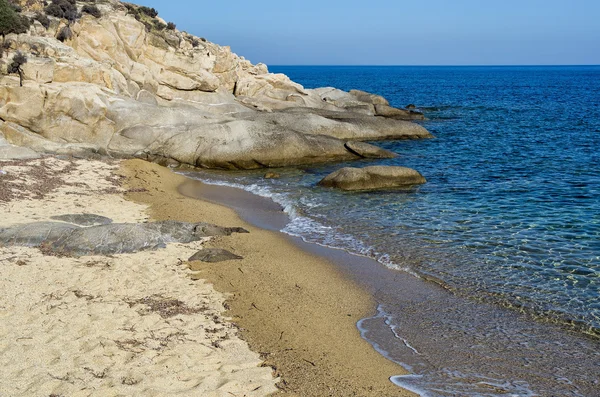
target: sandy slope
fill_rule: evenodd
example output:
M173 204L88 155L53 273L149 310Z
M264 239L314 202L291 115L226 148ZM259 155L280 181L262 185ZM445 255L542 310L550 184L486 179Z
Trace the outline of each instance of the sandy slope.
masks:
M65 258L43 256L40 250L16 247L0 248L0 396L93 396L155 396L178 395L201 396L262 396L277 390L271 368L259 366L262 360L237 335L237 331L223 316L224 296L202 281L191 281L188 268L182 263L200 247L201 243L174 244L160 251L104 257ZM48 219L52 215L72 213L93 213L109 217L116 222L147 221L146 206L125 200L121 188L115 187L117 163L88 160L51 159L0 163L0 197L0 226Z

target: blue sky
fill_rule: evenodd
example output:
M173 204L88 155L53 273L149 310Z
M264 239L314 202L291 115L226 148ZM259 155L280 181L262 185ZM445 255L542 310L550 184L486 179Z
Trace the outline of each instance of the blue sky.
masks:
M165 20L175 22L178 28L222 45L230 45L233 51L255 63L262 62L271 65L514 65L565 64L600 64L600 0L491 0L430 0L426 1L310 0L294 1L276 0L232 0L210 1L186 0L137 0L137 3L156 8Z

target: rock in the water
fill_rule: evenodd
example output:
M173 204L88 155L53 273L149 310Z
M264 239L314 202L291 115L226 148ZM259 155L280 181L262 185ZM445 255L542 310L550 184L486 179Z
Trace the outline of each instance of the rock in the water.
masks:
M425 118L423 114L414 110L400 109L384 105L375 105L376 115L399 120L424 120Z
M407 109L416 109L416 106L414 104L410 104L405 107Z
M187 243L211 236L227 236L233 233L248 233L244 228L227 228L205 223L192 223L172 221L161 221L157 222L134 224L111 224L88 227L83 227L61 222L41 222L23 225L19 225L0 230L0 245L13 246L44 247L45 251L68 256L101 255L107 255L125 253L132 253L145 250L151 250L164 247L168 243L178 242Z
M217 248L206 248L199 251L189 258L188 261L200 261L210 263L214 263L226 261L231 260L239 260L244 258L234 254L226 250Z
M51 219L65 222L81 226L89 226L104 225L112 223L112 219L103 216L92 214L87 214L69 214L56 216L52 216Z
M378 159L389 158L393 158L397 157L397 154L370 144L363 143L363 142L350 141L345 143L345 147L351 152L361 157L366 158L374 158Z
M372 167L358 168L346 167L334 172L327 176L319 182L320 186L337 188L350 191L361 190L368 190L392 188L426 183L425 178L417 171L406 167L388 166L370 166Z
M277 179L281 177L281 175L277 173L273 172L267 172L264 176L265 179Z

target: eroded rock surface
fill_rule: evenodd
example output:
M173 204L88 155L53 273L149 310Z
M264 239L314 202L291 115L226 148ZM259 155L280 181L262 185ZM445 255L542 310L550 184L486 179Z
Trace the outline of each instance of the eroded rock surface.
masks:
M361 91L346 92L333 88L306 89L282 74L271 74L263 63L255 65L224 47L180 31L161 28L162 19L155 17L138 18L136 7L113 0L95 2L103 15L99 18L86 14L69 25L73 36L63 41L56 40L67 21L52 17L47 28L35 21L27 34L7 34L3 44L6 54L0 61L0 69L6 74L7 66L18 51L27 56L27 63L23 65L24 86L20 87L17 75L4 76L0 81L0 132L9 144L33 149L25 154L46 153L83 155L98 154L119 157L136 157L174 166L185 164L198 167L237 169L283 166L358 159L365 156L345 146L347 140L418 139L432 137L424 127L408 121L419 117L418 113L390 107L386 98ZM44 8L40 0L28 0L23 5L25 15L31 17ZM364 147L368 157L377 157L377 149ZM23 155L14 150L2 149L4 156ZM80 10L86 3L76 2Z

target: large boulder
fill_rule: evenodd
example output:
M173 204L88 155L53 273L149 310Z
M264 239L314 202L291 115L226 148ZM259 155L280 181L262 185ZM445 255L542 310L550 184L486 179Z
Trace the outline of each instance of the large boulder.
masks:
M349 191L364 190L386 189L421 184L426 182L425 178L417 171L406 167L388 166L370 166L372 167L358 168L346 167L332 173L321 180L318 184L325 187L331 187Z
M138 157L153 160L153 156L166 159L170 158L178 162L204 168L239 169L252 169L268 167L279 167L338 161L347 161L359 159L364 157L347 149L344 141L327 136L304 134L289 130L285 130L269 124L244 120L230 120L205 124L164 126L135 126L121 131L114 137L108 149L110 153L133 153ZM388 152L382 151L384 158L389 158Z

